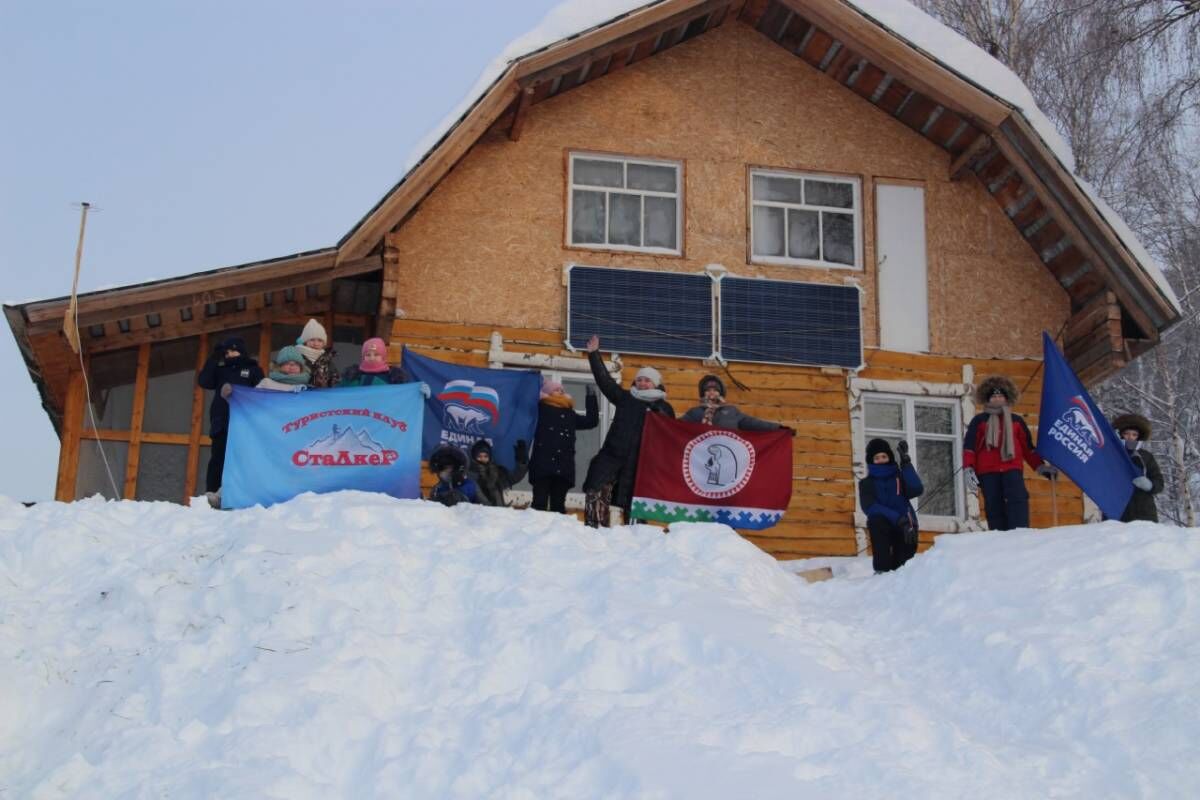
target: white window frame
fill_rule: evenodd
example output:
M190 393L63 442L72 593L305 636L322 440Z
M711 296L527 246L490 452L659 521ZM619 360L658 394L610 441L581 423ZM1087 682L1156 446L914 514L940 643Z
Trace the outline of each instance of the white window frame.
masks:
M571 151L569 155L568 168L566 218L566 238L569 247L678 256L683 254L684 174L682 161ZM653 247L612 244L607 242L610 216L609 197L613 192L644 197L674 198L676 202L676 248ZM577 159L618 163L623 164L623 173L627 174L629 164L673 167L676 172L676 192L672 193L659 191L575 184L575 163ZM603 192L605 197L604 243L588 242L575 242L573 238L573 206L574 192L577 188L582 190ZM645 216L643 212L640 219L641 229L641 241L645 242Z
M857 177L814 172L759 168L750 168L747 186L748 208L749 248L750 264L771 264L862 271L863 267L862 218L863 212L861 179ZM783 256L758 255L755 251L754 210L756 206L784 208L785 212L784 240L786 249L788 238L786 209L793 209L852 214L854 222L854 264L847 264L816 259L800 259ZM810 179L850 185L853 193L853 207L849 209L837 207L779 201L756 200L754 196L754 180L756 176L796 179ZM823 246L823 218L818 214L818 237Z
M878 392L867 392L863 394L864 410L863 436L867 440L874 438L903 439L907 441L914 467L921 472L916 443L918 438L930 440L950 442L953 456L955 513L951 515L935 514L922 510L920 497L913 499L913 504L920 518L939 519L961 521L966 519L966 507L961 473L962 459L962 430L961 409L954 399L905 394ZM896 430L866 427L865 414L865 404L872 401L898 402L902 404L905 430ZM915 408L917 404L951 409L952 415L952 434L941 434L917 432L915 421ZM928 486L927 490L934 490L940 487Z

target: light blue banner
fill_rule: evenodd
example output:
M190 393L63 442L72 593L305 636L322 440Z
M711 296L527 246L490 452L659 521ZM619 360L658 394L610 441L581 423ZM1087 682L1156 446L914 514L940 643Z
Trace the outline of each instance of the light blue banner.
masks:
M283 502L303 492L328 492L349 489L378 492L401 498L418 498L423 418L423 401L418 383L305 391L297 393L271 391L235 386L229 400L231 415L221 494L222 508L239 508Z

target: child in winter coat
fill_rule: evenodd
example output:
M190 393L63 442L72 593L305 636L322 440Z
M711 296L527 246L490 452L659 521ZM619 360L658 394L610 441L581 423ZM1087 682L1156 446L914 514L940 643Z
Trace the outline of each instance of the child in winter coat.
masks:
M510 471L494 461L492 445L485 439L478 439L471 448L471 460L466 473L475 483L479 491L478 500L480 504L491 506L507 506L504 493L524 477L528 468L528 446L525 440L518 440L513 448L516 462L514 470Z
M1121 518L1121 522L1142 521L1158 522L1158 515L1154 496L1162 492L1164 487L1163 477L1154 455L1142 446L1149 440L1152 431L1150 421L1141 415L1129 413L1115 417L1113 427L1120 435L1127 451L1140 474L1133 479L1134 492Z
M287 346L280 349L275 360L275 368L257 384L255 388L289 392L297 392L308 388L311 372L299 348L295 346ZM224 386L221 393L226 396Z
M209 412L211 445L210 458L206 475L206 491L212 495L220 490L227 443L229 408L225 395L220 394L220 389L227 384L250 386L255 386L264 378L263 371L255 359L245 355L246 350L244 340L235 336L220 340L199 373L197 381L202 388L218 392L212 399Z
M437 475L439 480L430 492L429 499L447 506L453 506L459 503L479 503L479 495L477 485L466 475L467 467L466 456L461 449L450 445L441 445L432 452L429 459L429 469Z
M401 366L390 366L387 362L387 346L382 338L372 338L365 341L362 346L360 363L347 368L342 377L341 386L346 387L399 384L408 382L407 375Z
M310 318L304 327L296 345L310 374L309 384L310 388L335 388L341 380L333 361L334 353L332 349L327 349L328 339L325 329L317 320Z
M614 503L623 510L625 521L629 522L642 431L647 413L660 413L675 418L674 410L667 400L660 373L652 367L643 367L636 373L632 388L627 390L618 385L607 372L599 352L599 338L593 334L586 346L590 368L599 389L615 408L615 413L602 447L590 463L583 487L586 494L585 507L585 524L591 527L609 526L609 503Z
M795 430L778 423L759 419L741 412L737 406L726 403L724 383L715 375L704 375L699 382L699 395L702 405L695 406L680 418L685 421L709 425L719 428L763 431L783 429L787 430L794 436Z
M867 516L867 526L871 542L874 569L876 574L897 569L915 555L918 541L918 519L909 500L923 494L923 485L908 456L906 441L899 442L900 466L896 465L892 451L887 441L882 439L872 439L867 446L867 476L859 480L858 487L861 508Z
M1011 412L1018 398L1018 392L1012 381L1002 376L990 376L981 383L976 392L976 399L985 409L970 420L964 438L963 470L968 492L974 493L982 485L989 530L1002 530L1029 527L1029 497L1022 474L1022 462L1027 463L1041 475L1049 479L1057 477L1057 469L1042 459L1035 451L1030 432L1022 417Z
M546 379L541 387L537 426L529 472L533 495L532 509L561 513L566 513L565 497L575 482L576 431L596 428L599 423L599 406L597 398L589 385L586 390L584 415L575 410L573 398L566 394L561 383Z

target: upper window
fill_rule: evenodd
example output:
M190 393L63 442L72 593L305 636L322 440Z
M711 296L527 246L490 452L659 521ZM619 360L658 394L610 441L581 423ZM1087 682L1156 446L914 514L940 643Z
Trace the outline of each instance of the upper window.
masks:
M925 494L913 501L920 515L960 518L964 517L960 467L962 448L958 401L899 395L869 394L864 397L864 439L881 438L887 440L895 452L897 443L902 440L907 442L913 463L925 487Z
M681 219L680 164L676 162L645 160L595 155L571 154L569 170L570 193L568 197L569 245L672 254L681 254Z
M758 262L849 268L861 268L861 214L860 185L857 179L824 175L758 170L751 170L751 226L752 260Z

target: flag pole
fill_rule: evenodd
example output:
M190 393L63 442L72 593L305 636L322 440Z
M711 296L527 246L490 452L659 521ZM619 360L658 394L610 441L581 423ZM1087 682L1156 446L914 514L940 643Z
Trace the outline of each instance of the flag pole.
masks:
M80 353L81 346L77 324L77 290L87 217L90 207L90 202L81 202L81 219L75 258L74 277L67 311L64 318L63 332L72 349L76 354Z
M1058 527L1059 522L1058 517L1057 494L1056 489L1057 479L1057 475L1051 478L1052 512L1052 527Z

